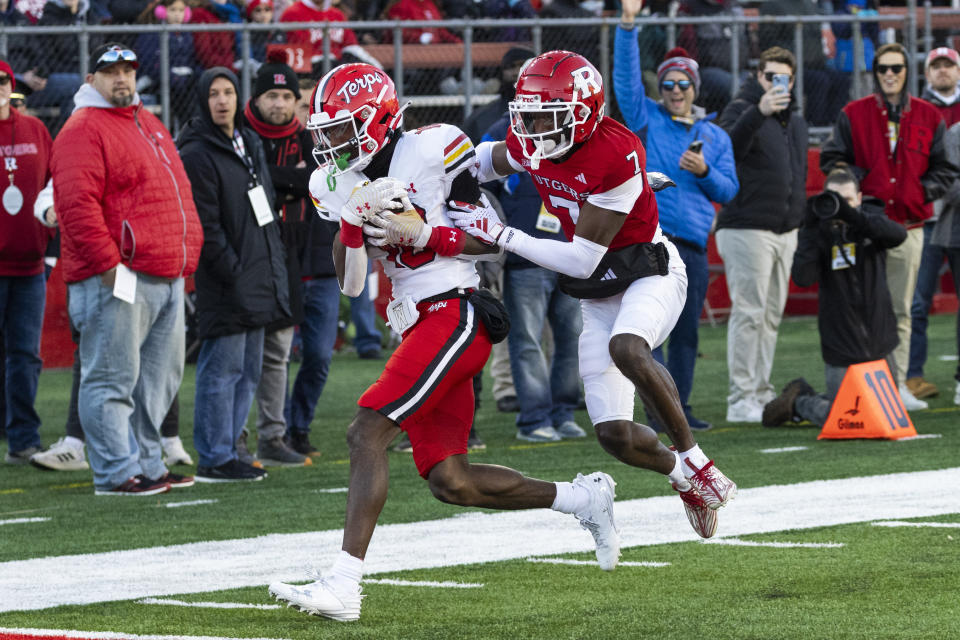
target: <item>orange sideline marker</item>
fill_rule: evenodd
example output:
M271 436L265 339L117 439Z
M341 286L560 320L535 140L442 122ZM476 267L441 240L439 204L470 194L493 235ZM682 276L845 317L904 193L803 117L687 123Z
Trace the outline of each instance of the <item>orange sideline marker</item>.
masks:
M817 439L843 439L864 438L897 439L917 435L913 424L904 407L890 371L885 360L878 360L850 366L847 370L828 417Z

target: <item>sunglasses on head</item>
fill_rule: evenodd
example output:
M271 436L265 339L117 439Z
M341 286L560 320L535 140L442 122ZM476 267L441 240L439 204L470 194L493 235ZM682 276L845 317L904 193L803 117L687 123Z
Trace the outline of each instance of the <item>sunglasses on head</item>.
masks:
M891 64L893 65L877 64L877 71L879 75L885 75L888 71L892 71L896 75L900 74L905 68L905 64Z
M671 80L667 80L660 83L661 90L668 92L672 91L677 86L683 91L687 90L692 86L692 82L689 80L683 80L675 81Z
M105 51L97 60L97 66L104 64L111 64L120 61L133 62L137 62L137 56L133 51L116 47Z
M772 83L774 79L774 76L779 75L786 75L784 74L779 74L774 72L769 71L765 72L764 71L764 76L767 82L771 82Z
M0 86L5 86L11 83L11 77L8 75L4 75L0 76Z

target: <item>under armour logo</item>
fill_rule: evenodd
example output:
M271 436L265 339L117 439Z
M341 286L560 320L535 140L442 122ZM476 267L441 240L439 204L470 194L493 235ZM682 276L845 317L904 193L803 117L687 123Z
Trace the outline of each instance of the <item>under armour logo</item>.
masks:
M451 229L449 241L451 242L455 242L457 238L457 235L456 231Z
M5 171L15 171L18 169L16 157L5 157Z
M411 182L406 190L409 193L413 194L417 193L417 191L414 187L414 183Z

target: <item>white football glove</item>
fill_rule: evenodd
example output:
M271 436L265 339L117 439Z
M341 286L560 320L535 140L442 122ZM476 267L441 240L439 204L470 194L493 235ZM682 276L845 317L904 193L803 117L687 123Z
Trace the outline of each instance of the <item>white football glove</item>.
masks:
M468 233L482 243L488 246L498 246L498 242L507 228L500 220L496 212L489 203L485 195L481 194L481 204L479 205L453 200L449 201L447 215L457 227Z
M402 213L395 213L388 211L384 211L370 218L363 226L363 233L368 239L369 244L374 246L395 245L405 245L420 249L426 246L432 234L433 227L425 222L404 196L405 204L409 206Z
M353 190L351 196L341 209L341 219L345 222L359 227L377 213L387 209L394 210L403 210L404 206L402 199L406 198L406 191L402 183L393 178L386 177L370 182L364 182Z

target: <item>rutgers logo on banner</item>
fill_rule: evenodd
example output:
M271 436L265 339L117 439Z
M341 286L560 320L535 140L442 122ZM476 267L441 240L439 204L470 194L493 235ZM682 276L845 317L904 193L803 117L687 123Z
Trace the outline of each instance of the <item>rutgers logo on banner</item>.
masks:
M573 80L573 101L581 101L586 98L601 92L602 88L599 80L596 76L593 69L587 65L576 70L571 73Z

